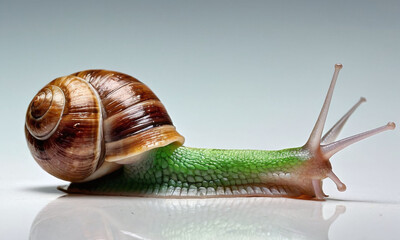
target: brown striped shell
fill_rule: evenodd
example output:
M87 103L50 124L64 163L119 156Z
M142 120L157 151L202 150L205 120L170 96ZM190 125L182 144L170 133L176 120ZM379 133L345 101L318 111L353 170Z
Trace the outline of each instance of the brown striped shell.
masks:
M148 87L138 80L128 75L117 72L102 70L88 70L55 79L38 92L30 104L26 116L25 133L29 148L34 158L44 170L61 179L74 182L85 181L99 177L117 169L121 164L128 163L152 149L174 143L183 144L184 139L176 130L165 108L158 98Z

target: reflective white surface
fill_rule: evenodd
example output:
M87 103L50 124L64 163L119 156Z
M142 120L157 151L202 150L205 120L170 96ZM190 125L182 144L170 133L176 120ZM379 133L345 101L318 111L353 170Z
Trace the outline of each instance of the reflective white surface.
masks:
M398 239L400 232L398 225L400 221L400 204L390 203L329 200L325 201L310 201L279 198L225 198L203 199L163 199L119 197L105 197L76 195L66 196L56 191L54 186L33 187L37 184L23 184L29 186L7 191L13 194L13 197L6 196L3 191L0 198L9 200L1 205L0 212L9 214L1 214L1 233L9 239L30 239L34 240L71 239L205 239L362 239Z
M135 237L142 239L262 239L270 238L275 239L295 238L300 239L327 239L330 226L345 209L343 205L317 203L305 201L295 201L284 199L259 198L217 199L179 199L109 198L68 196L51 201L36 217L31 228L31 239L96 239L100 238L109 239L128 239ZM329 219L323 220L322 209L324 205L334 208L335 212Z

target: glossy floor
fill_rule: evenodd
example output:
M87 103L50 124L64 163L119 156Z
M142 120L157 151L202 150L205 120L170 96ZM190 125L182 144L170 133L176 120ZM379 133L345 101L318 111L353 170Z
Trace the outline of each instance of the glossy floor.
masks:
M1 232L11 239L30 239L34 240L61 239L220 239L349 239L396 239L400 234L400 230L397 226L400 221L400 205L395 203L344 201L329 199L323 202L277 198L225 198L203 199L167 199L87 196L73 195L67 196L57 191L54 186L37 187L35 184L28 188L26 183L12 190L2 191L1 199L9 199L1 205L2 221Z

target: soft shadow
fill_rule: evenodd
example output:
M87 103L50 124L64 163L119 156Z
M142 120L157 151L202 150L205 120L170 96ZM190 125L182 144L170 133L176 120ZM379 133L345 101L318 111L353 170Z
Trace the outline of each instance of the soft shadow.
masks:
M400 203L400 202L393 200L395 201L389 201L370 199L341 199L328 197L327 200L339 202L348 203L361 203L378 204L396 205L399 205Z
M332 202L322 202L277 198L226 198L204 199L165 199L147 198L113 197L75 196L68 195L59 198L48 204L36 217L32 224L30 238L31 240L61 239L216 239L220 240L225 239L328 239L329 226L345 211L345 207ZM335 210L334 214L326 220L323 216L323 208L326 204L332 206Z
M57 186L42 186L38 187L32 187L24 188L24 190L33 192L44 193L48 194L51 193L51 194L56 193L62 193L61 191L57 189Z

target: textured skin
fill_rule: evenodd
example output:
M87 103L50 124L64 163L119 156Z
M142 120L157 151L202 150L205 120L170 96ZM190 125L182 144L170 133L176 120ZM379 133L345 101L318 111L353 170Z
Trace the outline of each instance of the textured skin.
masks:
M155 150L144 160L139 163L126 165L120 171L94 181L83 183L72 183L66 191L70 193L82 193L116 195L131 195L161 197L210 197L223 195L228 196L282 196L291 197L312 196L308 189L309 181L305 179L301 170L310 157L302 148L296 148L274 151L248 150L225 150L192 148L169 145Z

